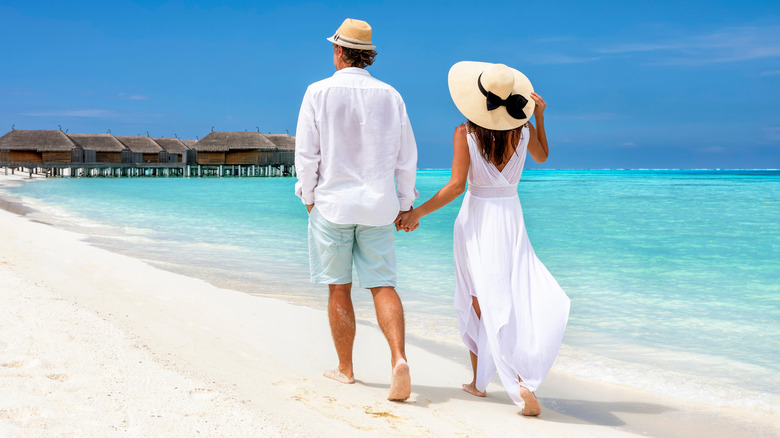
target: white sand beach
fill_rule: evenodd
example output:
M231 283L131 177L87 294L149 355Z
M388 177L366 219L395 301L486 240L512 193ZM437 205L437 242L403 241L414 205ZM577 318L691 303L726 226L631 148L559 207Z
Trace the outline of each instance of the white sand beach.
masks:
M157 269L141 261L88 245L80 235L25 218L23 206L5 201L0 216L0 437L55 436L454 436L604 437L640 435L675 437L779 436L780 424L776 419L752 415L736 407L722 408L676 401L624 386L590 382L586 378L553 371L537 393L544 411L539 418L524 418L496 380L488 389L488 397L481 400L463 392L459 386L471 378L466 349L448 348L432 342L411 343L406 349L412 374L413 395L405 404L386 401L390 375L389 352L377 325L366 321L358 325L355 353L356 385L341 385L320 375L336 363L325 311L215 287L204 281ZM2 175L0 185L20 178Z

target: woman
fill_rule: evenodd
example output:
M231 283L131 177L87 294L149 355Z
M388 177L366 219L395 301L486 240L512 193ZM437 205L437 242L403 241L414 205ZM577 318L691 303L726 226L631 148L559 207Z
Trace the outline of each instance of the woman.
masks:
M535 254L527 236L517 190L527 150L537 162L544 162L548 155L543 113L547 103L534 91L529 80L520 72L501 64L458 62L449 72L449 87L453 101L468 121L456 128L453 141L454 154L450 181L435 195L421 206L399 216L399 226L410 232L418 227L420 218L444 206L462 194L468 180L468 190L455 223L454 236L454 257L456 276L455 302L463 341L470 351L474 379L462 388L473 395L483 397L488 383L497 371L511 399L522 408L522 415L539 415L540 407L534 393L551 367L559 349L569 312L569 299ZM536 119L536 129L528 120L532 114Z

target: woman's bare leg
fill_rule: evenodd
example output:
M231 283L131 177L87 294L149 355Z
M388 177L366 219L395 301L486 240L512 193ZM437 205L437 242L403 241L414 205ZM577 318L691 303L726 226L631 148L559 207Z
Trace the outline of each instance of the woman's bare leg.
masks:
M473 374L473 379L471 383L465 384L462 385L463 390L473 395L480 397L485 397L486 393L483 391L479 391L476 387L477 372L478 356L470 351L470 357L472 366ZM472 304L476 314L478 318L481 318L481 313L478 302L476 297L472 296Z
M538 416L541 412L541 408L533 392L531 392L528 388L521 384L519 394L525 403L525 405L521 412L524 416ZM522 383L522 379L518 378L520 383Z

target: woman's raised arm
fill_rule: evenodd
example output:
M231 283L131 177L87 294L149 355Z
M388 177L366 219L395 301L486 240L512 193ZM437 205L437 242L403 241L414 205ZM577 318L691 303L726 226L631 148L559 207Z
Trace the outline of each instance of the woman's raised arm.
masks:
M540 95L532 92L531 97L535 102L534 117L536 121L536 128L530 123L528 124L530 137L528 146L528 150L530 154L535 161L540 163L546 161L549 155L549 148L546 136L543 113L546 107L546 103Z

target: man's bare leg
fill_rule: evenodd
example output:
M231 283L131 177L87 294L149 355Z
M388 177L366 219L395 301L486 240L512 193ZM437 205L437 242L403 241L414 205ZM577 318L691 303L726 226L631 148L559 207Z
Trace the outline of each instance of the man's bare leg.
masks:
M410 375L405 353L405 334L403 308L399 297L393 287L378 287L371 289L374 300L378 323L388 342L391 352L392 380L388 400L397 401L403 401L409 398L411 391Z
M354 383L352 354L356 328L354 311L351 298L351 283L340 285L329 285L329 292L328 313L331 331L339 362L337 369L326 371L323 375L339 382L349 384Z
M473 374L473 379L471 383L466 384L462 384L463 390L473 395L480 397L485 397L486 393L483 391L479 391L476 387L477 372L478 356L469 350ZM478 301L476 297L472 296L472 304L476 314L478 318L481 318L481 312Z

